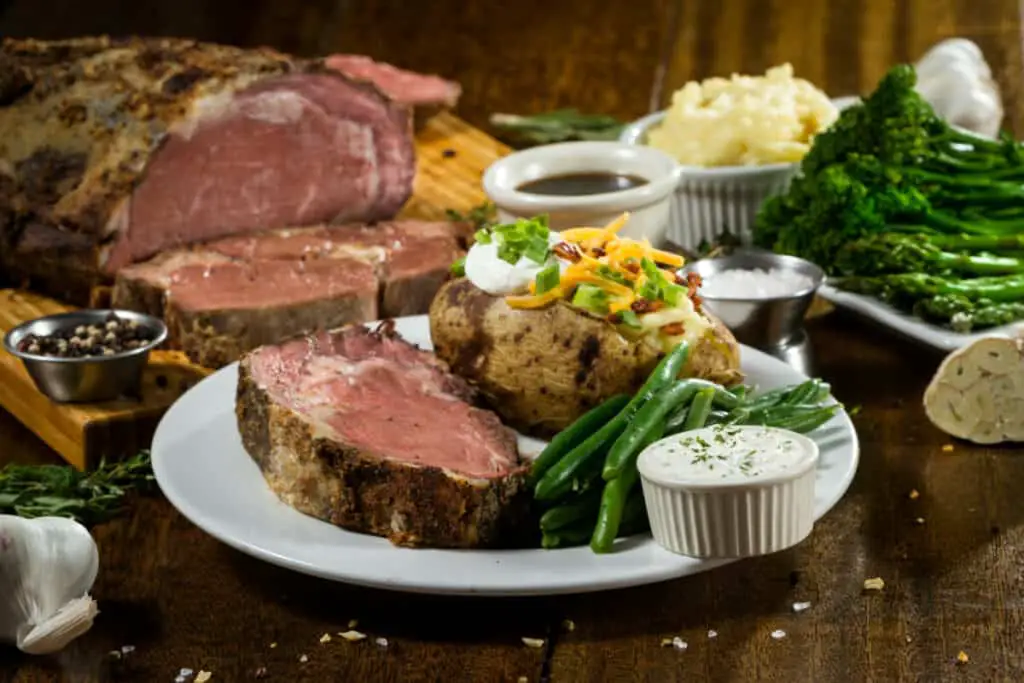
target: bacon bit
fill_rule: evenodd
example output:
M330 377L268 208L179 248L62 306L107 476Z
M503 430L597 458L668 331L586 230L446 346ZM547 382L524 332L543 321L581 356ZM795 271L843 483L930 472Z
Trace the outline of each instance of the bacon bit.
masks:
M622 321L622 312L616 312L608 315L606 318L607 321L613 324L620 324Z
M594 247L591 251L595 258L600 258L605 256L606 252L604 248L600 246Z
M638 298L631 303L630 307L635 313L640 314L657 311L665 305L659 301L653 301L642 298Z
M661 327L662 332L668 336L680 336L685 332L685 328L681 322L673 322L665 325Z
M674 280L675 284L680 285L686 285L687 281L680 273L676 272L674 274Z
M687 297L692 301L694 307L697 312L701 312L702 300L698 294L698 290L702 285L702 277L697 272L689 272L686 277L686 285L688 289Z
M632 260L622 263L622 268L627 271L633 274L639 273L640 269L639 264Z
M582 258L582 254L578 246L574 244L565 242L559 242L552 248L555 255L567 261L574 263L579 262Z

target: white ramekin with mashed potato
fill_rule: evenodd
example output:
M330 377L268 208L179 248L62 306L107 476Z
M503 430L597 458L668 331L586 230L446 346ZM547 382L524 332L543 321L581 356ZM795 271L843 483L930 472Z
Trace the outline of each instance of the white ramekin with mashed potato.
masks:
M726 230L748 242L757 210L767 197L784 192L816 136L835 121L842 107L807 81L795 77L791 65L785 64L769 69L762 77L734 74L729 78L718 77L690 82L673 94L670 108L639 120L626 128L619 140L632 144L643 144L665 151L683 165L672 214L669 238L684 247L695 248L704 240L714 240Z

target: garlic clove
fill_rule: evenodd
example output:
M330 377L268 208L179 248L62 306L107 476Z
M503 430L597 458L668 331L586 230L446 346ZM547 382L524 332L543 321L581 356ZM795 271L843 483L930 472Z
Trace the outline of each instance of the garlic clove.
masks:
M27 646L26 652L45 651L62 646L88 629L96 612L95 605L88 596L98 572L99 561L98 550L89 532L81 525L69 519L54 517L28 519L0 514L0 642L9 642Z
M98 611L96 603L89 595L69 601L50 618L35 626L17 642L17 647L25 653L36 655L49 654L63 649L65 645L89 630Z
M950 63L966 63L973 66L976 73L984 79L992 79L991 70L985 59L982 51L976 43L964 38L952 38L943 40L931 47L917 63L915 69L919 76L930 76L941 73Z
M980 48L974 43L961 37L942 41L931 48L914 66L918 77L917 90L935 108L936 113L954 125L974 133L991 138L998 136L1004 115L1004 110L998 86Z

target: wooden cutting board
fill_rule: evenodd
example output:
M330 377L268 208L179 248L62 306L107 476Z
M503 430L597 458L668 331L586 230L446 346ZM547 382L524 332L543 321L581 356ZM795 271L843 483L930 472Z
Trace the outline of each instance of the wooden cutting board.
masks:
M141 399L82 405L54 403L38 391L19 360L0 348L0 405L24 424L71 464L80 469L92 467L103 457L113 458L131 454L149 445L155 427L164 412L184 390L210 372L191 363L180 352L154 351L144 378ZM400 214L407 218L444 219L446 209L466 211L486 200L480 182L483 171L494 161L510 151L507 147L452 114L442 113L429 120L417 134L418 169L413 196ZM0 290L0 335L27 320L72 309L58 301L24 291Z

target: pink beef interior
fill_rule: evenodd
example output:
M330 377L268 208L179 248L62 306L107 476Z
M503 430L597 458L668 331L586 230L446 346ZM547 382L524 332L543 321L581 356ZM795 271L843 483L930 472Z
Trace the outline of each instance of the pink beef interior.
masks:
M303 225L342 220L376 220L394 215L410 194L415 168L406 115L364 87L334 76L305 74L287 76L262 83L225 102L216 112L201 113L191 127L184 127L169 138L148 165L146 177L128 202L128 225L112 249L106 266L109 272L174 246L285 225Z
M180 308L192 311L258 308L292 305L350 295L365 295L376 296L377 282L373 267L368 263L353 259L333 259L305 261L261 261L253 263L228 262L185 266L174 271L170 278L170 297Z
M395 101L414 106L431 105L455 106L461 94L461 88L458 84L433 75L425 75L401 69L385 63L379 63L368 57L360 55L347 55L339 54L325 58L325 65L355 79L369 80Z
M504 475L518 466L514 437L502 426L495 414L472 407L458 395L458 384L428 355L398 340L380 339L367 334L348 331L322 334L256 350L249 357L253 379L277 400L330 431L332 437L379 457L426 466L434 466L474 478L492 478Z

